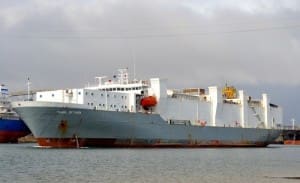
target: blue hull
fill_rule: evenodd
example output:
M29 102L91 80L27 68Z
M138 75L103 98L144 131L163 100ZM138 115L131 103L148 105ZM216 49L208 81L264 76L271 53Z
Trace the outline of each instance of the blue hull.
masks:
M31 133L29 129L22 120L18 119L1 119L0 117L0 143L17 142L18 138L25 136Z

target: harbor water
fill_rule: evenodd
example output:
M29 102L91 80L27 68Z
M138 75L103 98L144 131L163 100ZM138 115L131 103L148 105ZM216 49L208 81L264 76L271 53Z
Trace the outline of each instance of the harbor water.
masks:
M107 148L65 149L44 149L36 147L36 144L0 144L0 182L93 182L160 182L226 182L230 183L239 182L300 182L300 146L294 146L272 145L267 148L204 148L186 149L176 148L160 149L156 148L152 149L111 149Z

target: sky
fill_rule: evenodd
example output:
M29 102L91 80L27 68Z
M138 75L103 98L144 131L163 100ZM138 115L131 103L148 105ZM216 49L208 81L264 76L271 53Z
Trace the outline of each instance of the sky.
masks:
M135 64L137 78L142 79L153 77L167 78L169 88L199 87L204 88L215 85L223 86L227 83L245 91L256 98L260 98L262 92L267 92L272 102L281 105L284 111L284 120L286 124L291 124L291 117L300 125L299 97L300 91L300 1L295 0L146 0L44 0L0 0L0 82L6 84L11 91L17 91L26 90L27 77L30 77L33 89L53 89L82 87L87 84L95 81L94 77L104 75L112 77L119 68L129 68L132 77Z

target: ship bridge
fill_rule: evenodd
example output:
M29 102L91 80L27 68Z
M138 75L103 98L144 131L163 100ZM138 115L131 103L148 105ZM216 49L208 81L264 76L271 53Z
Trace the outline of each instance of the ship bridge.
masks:
M104 76L96 77L94 78L99 81L98 82L95 86L86 86L85 89L96 90L106 91L117 92L124 92L129 93L127 92L141 94L142 91L150 87L150 83L149 81L141 80L137 80L135 79L131 81L129 79L128 69L119 69L119 74L113 76L113 79L105 79L108 77Z

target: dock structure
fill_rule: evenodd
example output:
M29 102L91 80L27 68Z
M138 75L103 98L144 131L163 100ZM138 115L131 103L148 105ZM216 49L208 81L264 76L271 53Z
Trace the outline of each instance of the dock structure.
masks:
M300 127L295 126L291 127L289 126L285 126L283 130L282 135L283 143L287 145L300 145Z

